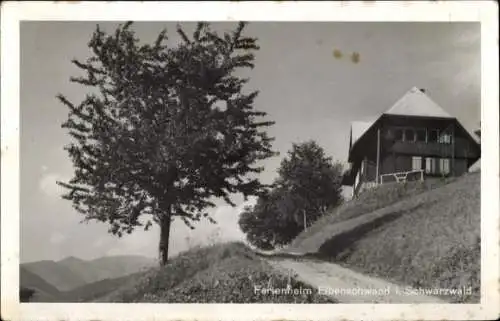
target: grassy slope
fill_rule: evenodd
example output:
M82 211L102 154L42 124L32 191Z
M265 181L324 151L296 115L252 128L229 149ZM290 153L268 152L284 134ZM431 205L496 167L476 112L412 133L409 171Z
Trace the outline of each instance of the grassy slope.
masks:
M457 182L443 187L432 193L423 194L419 197L412 197L407 205L423 205L393 221L369 232L362 238L337 256L341 261L370 273L381 275L412 286L447 288L467 287L472 286L475 294L469 298L454 297L457 301L474 301L479 299L480 273L480 175L469 175Z
M334 303L332 299L315 294L307 295L265 295L254 292L254 286L281 288L286 287L288 277L276 272L264 261L258 257L249 249L241 243L228 243L201 248L183 253L175 258L164 268L155 268L134 278L130 279L128 283L112 292L96 300L98 302L159 302L236 303L254 302L265 303L278 302L291 303ZM306 285L292 278L292 288L311 288Z
M282 251L287 252L310 253L316 253L320 246L340 230L345 229L336 223L346 222L351 219L360 218L366 214L393 204L408 196L422 193L437 188L455 180L453 177L448 179L430 179L423 182L409 182L405 184L389 183L360 194L358 198L347 202L336 208L329 214L325 215L317 221L305 231L298 235L296 239L287 247ZM355 225L358 223L352 221Z
M386 278L400 284L429 288L457 288L463 286L473 286L474 294L470 297L447 297L455 302L476 302L479 298L480 270L480 173L472 173L431 191L421 192L428 188L417 187L418 192L409 197L407 192L395 192L396 187L390 192L381 189L368 192L365 196L368 201L364 205L360 199L344 208L337 211L338 217L324 218L292 244L292 250L313 253L325 259L336 261L365 273ZM345 217L359 217L346 222ZM370 212L370 208L379 209ZM398 193L402 196L394 198ZM369 209L361 211L362 207Z

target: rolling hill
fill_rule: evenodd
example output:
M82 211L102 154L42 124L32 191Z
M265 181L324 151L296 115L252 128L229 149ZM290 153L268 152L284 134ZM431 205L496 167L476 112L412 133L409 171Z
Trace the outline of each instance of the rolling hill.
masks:
M103 257L88 261L79 259L74 257L69 257L57 262L59 264L66 267L74 273L80 276L85 282L85 284L93 283L99 281L112 278L117 278L149 268L156 265L155 260L150 258L130 255L131 256L115 256Z
M46 260L21 264L21 272L28 276L21 279L21 286L29 287L32 281L28 285L27 280L32 280L34 275L56 289L60 292L65 292L77 289L83 286L107 279L119 278L148 269L156 265L155 259L139 256L110 256L87 261L73 257L69 257L59 261L52 261ZM46 289L46 286L40 290ZM55 295L55 292L51 290Z
M60 302L90 302L107 294L119 288L128 283L132 280L138 278L146 272L136 272L138 273L129 274L121 277L115 278L110 278L98 281L81 286L75 289L69 291L63 292L60 298Z
M148 269L157 265L157 261L151 258L140 256L129 255L125 256L109 256L96 259L89 261L87 265L96 273L97 277L93 281L97 281L112 278L117 278Z
M423 288L434 288L449 289L472 288L472 296L450 298L455 302L478 302L480 293L480 172L474 172L449 181L442 181L431 186L432 182L388 185L368 191L359 199L347 203L316 222L311 228L299 235L291 245L283 250L282 254L290 254L314 257L334 262L366 274L387 279L399 284Z
M76 275L77 275L83 280L84 284L91 283L99 280L99 272L92 268L90 268L88 262L84 260L71 256L57 262L56 263L64 267L69 270Z
M87 283L85 279L80 275L74 272L66 266L54 261L45 260L41 261L33 262L21 264L21 268L23 268L32 273L38 276L61 291L64 291L76 288L83 285Z

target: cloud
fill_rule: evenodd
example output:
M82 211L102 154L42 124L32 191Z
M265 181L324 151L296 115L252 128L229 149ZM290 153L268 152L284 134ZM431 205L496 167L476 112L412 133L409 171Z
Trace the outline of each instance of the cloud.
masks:
M55 198L60 197L64 192L63 188L55 183L58 181L64 181L68 180L62 175L55 173L47 173L42 175L42 177L39 182L39 187L42 192L46 195Z

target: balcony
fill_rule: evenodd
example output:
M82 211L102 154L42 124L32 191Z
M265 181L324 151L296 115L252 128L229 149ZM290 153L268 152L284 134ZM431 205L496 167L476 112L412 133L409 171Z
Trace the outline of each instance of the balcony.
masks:
M389 152L393 152L401 154L425 156L431 157L433 156L437 157L450 158L454 157L457 158L471 158L480 157L474 151L467 140L463 139L457 139L455 144L447 144L435 142L422 142L418 141L412 142L396 141L388 150ZM453 154L453 147L455 147L455 151Z

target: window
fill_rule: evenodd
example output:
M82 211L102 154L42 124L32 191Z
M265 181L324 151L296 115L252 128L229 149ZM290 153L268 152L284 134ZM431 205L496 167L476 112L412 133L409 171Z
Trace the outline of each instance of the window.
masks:
M450 159L444 158L446 159L432 158L426 158L425 161L425 171L427 174L442 175L446 175L450 174Z
M403 130L398 128L399 129L394 129L394 137L395 141L403 141Z
M439 138L439 143L448 144L452 143L451 142L451 134L445 133L443 133Z
M422 168L422 157L418 156L414 156L413 158L412 156L412 170L421 170Z
M431 130L429 131L428 142L436 142L438 141L439 131L437 130Z
M426 167L425 169L427 174L438 174L439 172L439 166L438 168L439 163L439 159L437 158L426 158Z
M396 141L415 142L427 142L427 130L424 128L417 128L419 129L411 128L407 128L401 127L399 128L393 128L388 132L387 136L392 138ZM438 138L436 130L434 141L437 142Z
M425 160L426 164L425 168L425 172L429 174L434 172L435 167L433 163L433 159L431 158L426 158Z
M425 142L426 140L426 130L424 129L420 129L416 130L416 141L421 142Z
M405 132L405 141L409 141L411 142L415 141L415 133L413 129L406 129Z
M450 173L450 159L440 159L440 170L441 174L442 174L446 175Z

